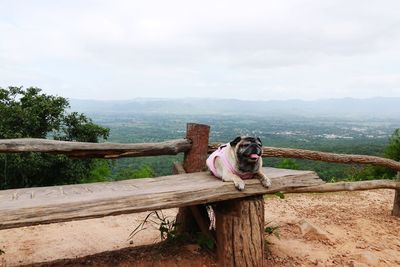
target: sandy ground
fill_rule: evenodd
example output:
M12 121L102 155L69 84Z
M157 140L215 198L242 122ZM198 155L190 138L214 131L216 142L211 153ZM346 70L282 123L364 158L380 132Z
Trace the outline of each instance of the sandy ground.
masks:
M400 266L400 219L390 216L394 194L393 190L374 190L372 191L317 194L287 194L284 200L273 196L266 199L266 225L279 227L279 237L266 235L268 250L265 266ZM150 227L136 235L132 243L128 239L129 234L144 218L148 213L130 215L114 216L105 218L4 230L0 231L0 249L6 252L0 258L0 266L15 266L39 262L49 262L57 259L81 257L106 251L123 249L117 252L107 252L85 260L69 262L63 266L108 266L115 265L115 259L122 266L145 266L150 257L156 257L154 253L147 257L143 250L133 253L131 248L140 245L153 244L159 240L159 231ZM162 265L148 264L158 266L186 266L195 262L200 266L215 266L215 257L198 251L196 246L188 246L184 253L174 252L162 258ZM163 211L166 216L174 216L176 210ZM59 261L55 266L62 265ZM130 255L125 258L120 255ZM109 258L113 258L112 265ZM139 256L140 260L134 261Z
M268 259L272 266L400 266L400 219L390 215L393 203L394 190L375 190L373 191L317 194L288 195L285 200L271 199L266 199L266 216L271 224L280 226L280 239L273 237L267 238L270 243ZM315 228L308 232L302 233L301 226L306 226L312 224Z

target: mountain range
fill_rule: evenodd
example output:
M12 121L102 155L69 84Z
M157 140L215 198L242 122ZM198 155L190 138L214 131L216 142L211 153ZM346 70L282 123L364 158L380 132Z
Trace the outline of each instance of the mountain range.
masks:
M145 98L141 98L126 100L112 100L108 101L92 100L70 99L71 110L86 113L127 113L160 114L201 115L244 115L267 116L289 116L316 117L366 118L400 118L400 97L377 97L364 99L348 98L325 99L309 101L303 100L280 100L254 101L231 99L197 98L167 99Z

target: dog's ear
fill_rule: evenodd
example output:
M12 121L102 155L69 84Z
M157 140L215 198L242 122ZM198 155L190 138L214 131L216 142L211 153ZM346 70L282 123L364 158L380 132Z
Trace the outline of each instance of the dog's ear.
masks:
M242 138L240 136L236 137L233 141L229 142L231 143L229 144L233 147L237 145L241 140Z
M260 138L259 137L255 138L258 140L256 141L259 141L262 147L262 142Z

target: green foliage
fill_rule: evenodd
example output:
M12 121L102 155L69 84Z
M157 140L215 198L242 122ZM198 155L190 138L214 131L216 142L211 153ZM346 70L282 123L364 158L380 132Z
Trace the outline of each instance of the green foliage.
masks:
M90 170L88 176L81 179L80 183L86 183L101 182L110 181L111 173L111 169L110 165L111 165L110 161L105 160L101 159L93 159L91 163Z
M284 193L280 192L276 192L273 194L281 199L284 199L285 197Z
M269 235L273 235L279 239L280 239L280 226L276 225L277 226L270 226L271 222L268 222L266 227L264 228L264 232L268 234Z
M0 88L0 117L1 121L0 128L0 138L4 139L9 138L21 138L25 137L40 138L45 138L49 132L59 129L62 123L64 111L68 106L68 102L65 98L45 95L46 94L40 94L41 89L32 87L25 90L20 87L9 87L6 89Z
M188 233L180 233L178 230L179 226L176 222L175 217L172 219L164 215L162 211L153 211L149 213L145 218L129 235L128 240L132 239L139 233L151 227L159 231L161 240L166 242L167 244L174 245L179 242L185 241L185 242L189 241L193 242L194 241L202 248L211 250L215 248L215 241L213 238L209 237L201 232L196 233L193 235L188 235Z
M164 215L162 211L151 211L145 218L129 235L128 240L131 239L140 232L147 229L149 222L151 227L155 227L160 232L160 236L161 240L165 240L169 242L174 242L178 237L177 224L175 219L170 219Z
M198 234L197 232L196 242L201 248L206 249L213 250L215 246L215 241L214 239L209 237L201 232L199 232Z
M296 170L300 169L300 165L296 163L296 161L292 159L286 159L288 158L284 159L279 163L277 167L279 168L290 169Z
M397 128L393 133L390 139L389 138L389 143L385 149L385 155L389 158L398 161L400 161L400 128Z
M122 180L131 179L142 178L155 177L155 174L153 170L149 165L145 164L143 164L143 165L136 169L130 166L120 169L113 177L114 180Z
M58 140L93 142L97 142L108 137L109 129L97 125L84 115L75 112L68 114L65 110L70 106L66 98L48 95L41 93L41 89L32 87L25 89L21 87L9 87L5 89L0 88L0 138L4 139L17 138L41 138L52 137ZM105 165L99 166L98 160L87 159L81 160L69 158L63 155L53 155L37 153L21 153L17 154L0 154L0 189L52 185L61 184L71 184L89 180L105 179L99 175L106 173ZM100 169L95 171L96 167Z
M374 180L377 179L392 179L395 173L394 171L387 168L381 166L377 166L367 165L368 166L358 167L354 167L350 169L347 173L347 179L345 180L352 181Z
M347 171L347 180L354 181L370 180L377 179L392 179L395 175L397 171L380 166L376 166L369 165L361 167L353 167ZM398 161L400 161L400 128L395 129L393 133L389 139L389 143L387 145L384 149L384 153L385 157Z
M109 133L109 129L100 126L93 123L91 119L87 118L84 114L80 114L76 112L72 112L72 113L65 115L63 119L63 123L61 129L61 135L56 135L54 139L68 141L92 142L97 143L99 140L99 138L107 139Z

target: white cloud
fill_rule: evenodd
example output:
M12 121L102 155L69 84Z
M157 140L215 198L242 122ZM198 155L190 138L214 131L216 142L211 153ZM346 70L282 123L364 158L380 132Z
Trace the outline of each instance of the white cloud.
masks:
M397 75L400 65L400 32L399 1L394 1L299 1L76 1L5 1L0 2L0 86L17 85L42 87L47 92L75 98L118 99L141 97L228 97L247 99L275 99L298 98L309 99L335 97L400 96L400 82Z

